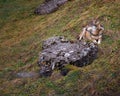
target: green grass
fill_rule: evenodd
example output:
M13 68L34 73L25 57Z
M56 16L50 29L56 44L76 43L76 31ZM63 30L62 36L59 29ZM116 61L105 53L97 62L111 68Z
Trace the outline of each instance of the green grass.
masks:
M120 82L119 84L120 78L120 53L119 48L120 50L120 18L119 20L120 12L119 13L120 6L120 1L118 0L114 1L110 0L91 0L93 1L87 0L75 0L67 3L59 8L59 10L51 14L39 16L33 14L34 9L41 3L45 0L1 0L0 3L0 95L3 96L93 96L97 96L99 93L99 96L118 96L120 93ZM81 31L83 25L90 21L92 19L98 17L105 28L105 31L102 43L99 47L99 55L97 59L90 65L80 68L72 66L67 66L71 70L68 75L64 77L59 75L59 71L55 72L51 77L45 78L15 78L14 76L17 72L26 71L33 71L38 72L39 68L37 65L38 56L41 49L42 41L50 37L54 36L63 35L70 39L74 39L78 36Z

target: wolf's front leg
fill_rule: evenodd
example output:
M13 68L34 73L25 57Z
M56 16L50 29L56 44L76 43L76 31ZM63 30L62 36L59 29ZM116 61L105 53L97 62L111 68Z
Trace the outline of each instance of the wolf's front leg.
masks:
M84 37L86 30L86 28L83 28L83 30L79 36L79 40L80 40Z
M98 44L101 44L101 39L99 39L98 42Z
M98 44L101 44L102 38L101 36L98 40Z

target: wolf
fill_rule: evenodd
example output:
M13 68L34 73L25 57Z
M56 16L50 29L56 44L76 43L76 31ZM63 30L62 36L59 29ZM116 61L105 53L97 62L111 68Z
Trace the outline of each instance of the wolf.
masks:
M83 40L82 39L91 41L96 44L101 44L103 34L104 30L103 24L102 26L99 21L95 20L94 20L90 22L83 28L83 29L79 36L79 40Z

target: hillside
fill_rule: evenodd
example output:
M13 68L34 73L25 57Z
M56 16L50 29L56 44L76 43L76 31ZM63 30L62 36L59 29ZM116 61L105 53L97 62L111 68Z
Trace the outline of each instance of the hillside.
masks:
M33 12L36 7L45 0L0 0L0 96L119 96L120 94L120 11L119 13L120 7L120 0L73 0L65 4L59 8L59 10L51 14L45 15L34 15ZM99 55L97 59L91 64L87 66L80 68L73 66L68 66L71 70L67 76L60 76L58 70L55 71L51 77L45 78L15 78L15 74L19 72L39 72L39 68L37 65L38 55L41 50L41 42L49 37L63 35L70 39L75 40L81 31L83 25L90 21L92 19L98 17L100 21L105 27L105 31L102 43L99 47Z

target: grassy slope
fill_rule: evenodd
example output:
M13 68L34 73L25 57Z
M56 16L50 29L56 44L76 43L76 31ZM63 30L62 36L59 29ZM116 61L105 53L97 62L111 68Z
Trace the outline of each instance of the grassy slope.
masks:
M39 5L44 0L1 0L0 3L0 95L3 96L62 96L92 96L90 95L97 96L97 95L104 96L118 96L120 93L120 56L119 58L120 52L119 50L120 46L120 17L119 19L120 13L119 11L120 7L120 0L113 1L105 0L77 0L69 2L62 6L58 11L48 15L37 16L32 13L35 7ZM14 78L13 74L20 71L38 71L39 69L37 66L38 53L40 52L41 48L41 44L42 40L55 35L62 35L66 36L71 39L75 39L75 38L80 32L83 24L96 17L100 17L100 21L104 24L106 30L102 44L100 46L99 55L98 59L94 61L91 65L81 68L77 68L72 66L68 66L73 69L66 77L61 77L57 76L58 72L56 71L52 77L46 78L29 78L27 79L23 78L19 79Z

